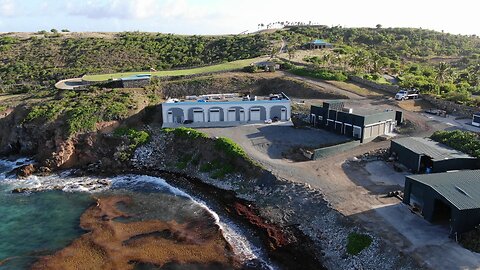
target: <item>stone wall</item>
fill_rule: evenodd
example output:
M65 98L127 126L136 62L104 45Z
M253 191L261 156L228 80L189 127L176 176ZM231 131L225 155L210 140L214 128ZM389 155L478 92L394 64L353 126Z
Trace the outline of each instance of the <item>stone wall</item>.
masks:
M361 78L357 76L350 75L349 78L351 81L356 83L361 84L374 89L377 90L384 91L390 93L395 94L399 91L400 87L396 85L388 85L380 84Z
M430 103L435 107L439 109L447 111L447 113L464 117L471 118L473 114L480 111L480 109L479 108L458 104L454 102L446 100L438 99L429 95L422 95L422 98Z

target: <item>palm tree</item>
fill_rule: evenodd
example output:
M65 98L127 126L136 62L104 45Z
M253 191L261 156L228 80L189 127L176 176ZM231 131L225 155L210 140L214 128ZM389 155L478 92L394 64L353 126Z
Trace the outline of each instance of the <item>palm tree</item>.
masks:
M443 84L444 83L450 78L451 72L451 67L446 63L445 62L441 62L437 67L436 70L437 72L436 79L439 84Z
M450 78L451 74L451 68L448 64L444 62L440 62L436 69L437 75L436 73L436 78L435 78L438 84L438 94L440 94L440 85L444 83Z

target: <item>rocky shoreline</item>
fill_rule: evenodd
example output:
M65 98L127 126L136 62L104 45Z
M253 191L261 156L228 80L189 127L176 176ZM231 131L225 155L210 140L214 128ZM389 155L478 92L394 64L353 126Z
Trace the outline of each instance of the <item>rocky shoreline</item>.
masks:
M229 174L221 179L212 178L210 173L199 170L198 166L178 167L176 162L186 153L181 151L194 149L205 152L212 148L209 141L194 142L187 140L179 141L169 135L159 131L149 130L151 137L150 142L136 149L131 159L120 166L106 166L105 162L99 162L78 168L73 174L82 175L114 175L130 173L163 177L170 184L181 188L205 201L216 203L228 217L249 228L261 238L270 258L283 269L418 269L416 262L411 258L399 253L393 246L386 243L378 237L367 232L360 226L330 207L329 203L325 201L320 191L311 188L307 185L285 181L265 170L257 168L255 174L244 170ZM372 244L357 255L350 255L346 252L347 238L352 231L367 234L373 239ZM104 156L97 160L105 160Z

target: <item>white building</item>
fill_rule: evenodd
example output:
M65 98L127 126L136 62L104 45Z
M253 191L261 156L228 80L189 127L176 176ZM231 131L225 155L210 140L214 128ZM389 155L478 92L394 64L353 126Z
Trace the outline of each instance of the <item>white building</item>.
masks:
M242 96L238 94L217 94L197 96L187 96L184 100L172 99L162 104L163 127L174 127L181 126L204 127L229 126L250 123L263 123L267 120L280 121L290 121L291 111L290 100L284 93L262 97L258 97Z

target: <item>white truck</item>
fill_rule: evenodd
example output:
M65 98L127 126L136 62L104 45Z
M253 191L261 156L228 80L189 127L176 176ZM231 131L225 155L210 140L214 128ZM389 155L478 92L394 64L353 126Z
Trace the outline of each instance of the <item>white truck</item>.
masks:
M418 90L414 89L410 90L408 90L403 89L396 93L395 98L396 100L400 100L415 99L419 98L419 94Z

